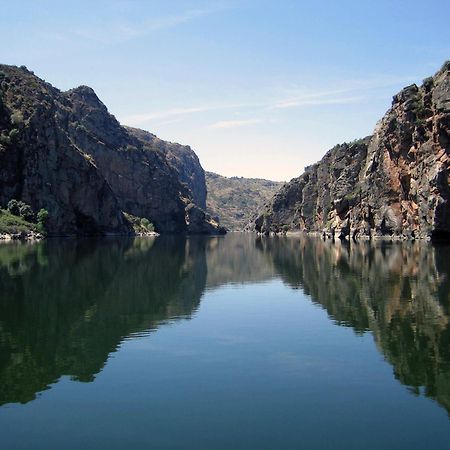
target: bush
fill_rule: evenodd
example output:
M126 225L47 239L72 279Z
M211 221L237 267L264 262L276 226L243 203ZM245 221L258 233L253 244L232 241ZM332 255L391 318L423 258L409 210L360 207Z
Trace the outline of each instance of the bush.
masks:
M140 222L141 226L146 229L146 230L151 232L154 231L154 225L146 218L142 218Z
M13 199L8 202L7 206L7 210L13 215L22 217L26 221L32 222L36 219L33 211L31 207L27 204L23 202Z
M37 214L37 227L38 231L42 234L45 234L47 230L47 225L49 214L47 210L45 209L40 209L40 210Z
M14 125L21 125L23 122L23 114L19 111L15 111L11 116L11 123Z
M19 215L25 220L29 222L33 222L35 220L35 216L33 211L32 208L28 205L24 203L20 202L22 204L19 209Z
M21 203L23 202L18 202L17 200L13 199L8 202L7 207L8 211L12 214L18 216L20 215L20 211Z

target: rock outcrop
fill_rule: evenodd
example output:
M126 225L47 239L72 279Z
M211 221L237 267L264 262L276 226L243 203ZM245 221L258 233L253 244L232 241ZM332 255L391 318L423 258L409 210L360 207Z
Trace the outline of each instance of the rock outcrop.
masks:
M219 226L198 210L191 192L182 179L181 170L170 163L171 158L159 148L164 144L155 145L140 138L121 125L110 113L91 88L84 86L62 93L23 67L0 65L0 207L12 199L23 200L36 211L43 207L49 211L48 232L54 235L99 235L132 233L132 228L123 213L147 219L154 224L156 231L175 233L193 232L198 233L222 232Z
M179 174L180 181L185 184L190 191L193 202L202 209L206 211L206 203L207 191L205 177L205 171L201 165L198 157L191 147L162 140L153 134L147 131L130 127L125 127L130 133L142 141L163 152L172 167L176 168Z
M436 75L425 80L421 86L410 85L394 97L391 108L377 125L373 135L357 141L336 146L328 152L320 162L305 169L304 173L284 186L249 225L250 229L263 233L290 231L323 232L328 235L344 238L361 236L372 237L449 239L450 235L450 190L449 185L450 137L450 62L447 62Z

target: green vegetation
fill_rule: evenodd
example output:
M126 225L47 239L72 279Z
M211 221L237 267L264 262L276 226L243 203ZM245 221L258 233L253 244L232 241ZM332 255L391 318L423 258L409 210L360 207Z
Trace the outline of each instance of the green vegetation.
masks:
M140 222L141 227L145 228L148 231L153 232L154 230L154 225L146 218L142 218Z
M38 231L42 234L46 234L47 230L47 225L49 214L47 210L46 209L42 209L38 212L37 217L37 227Z
M15 234L23 232L36 231L36 224L30 222L19 216L13 214L7 210L0 209L0 234Z
M247 223L251 220L253 214L263 206L281 187L284 183L261 179L254 179L239 177L233 177L229 178L206 171L207 194L207 212L214 218L218 217L221 224L230 230L238 231L243 229Z
M424 103L424 99L422 95L419 95L416 102L415 101L414 110L416 118L414 123L416 127L419 127L424 125L426 121L427 115L427 110Z
M123 212L125 213L123 213L125 217L132 226L135 233L138 234L146 234L151 232L155 232L155 228L153 224L146 218L142 218Z
M7 209L12 215L19 216L29 222L33 222L35 220L35 216L33 211L31 207L27 204L23 202L13 199L8 202Z
M42 208L36 215L30 205L18 200L13 199L8 202L7 209L0 209L0 234L15 234L25 232L38 232L45 235L47 231L47 226L49 215L48 211Z

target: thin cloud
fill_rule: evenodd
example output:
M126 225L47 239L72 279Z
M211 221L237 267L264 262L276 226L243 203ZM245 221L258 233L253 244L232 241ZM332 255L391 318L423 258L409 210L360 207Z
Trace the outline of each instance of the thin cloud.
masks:
M308 106L342 104L347 104L359 102L365 99L365 96L351 96L353 97L323 98L314 99L306 100L308 99L300 100L287 100L273 105L272 109L284 109L304 106Z
M344 80L341 88L321 91L307 91L303 89L290 89L285 98L258 102L249 102L217 104L188 107L170 109L122 117L123 122L136 125L163 120L167 121L176 118L180 119L190 115L213 111L225 111L230 109L252 111L251 115L265 114L269 111L312 106L343 105L361 102L373 97L374 91L398 84L402 81L413 81L416 77L383 77L360 80ZM246 120L225 120L214 123L211 127L217 129L239 127L262 121L255 118Z
M104 26L100 29L91 29L81 28L72 31L75 35L84 39L106 44L142 37L157 31L176 27L202 17L213 14L225 9L224 3L219 3L206 8L191 9L181 13L168 16L157 17L139 24L125 23L118 23Z
M180 116L184 116L217 110L223 110L237 108L242 108L248 105L244 104L225 104L221 105L217 104L218 105L209 105L192 107L182 108L175 108L142 114L139 114L127 116L122 119L124 122L135 123L145 123L154 120L165 120Z
M218 129L225 129L241 127L260 123L263 121L260 119L247 119L245 120L235 120L221 121L217 122L212 125L211 124L211 128Z

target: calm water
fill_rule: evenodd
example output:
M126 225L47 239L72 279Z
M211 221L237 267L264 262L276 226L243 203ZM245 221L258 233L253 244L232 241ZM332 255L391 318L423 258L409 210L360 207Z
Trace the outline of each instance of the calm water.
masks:
M434 248L428 244L362 244L348 246L303 237L261 238L251 235L233 234L217 238L168 238L121 240L52 241L33 245L0 245L0 449L112 449L141 448L170 449L450 449L450 248Z

